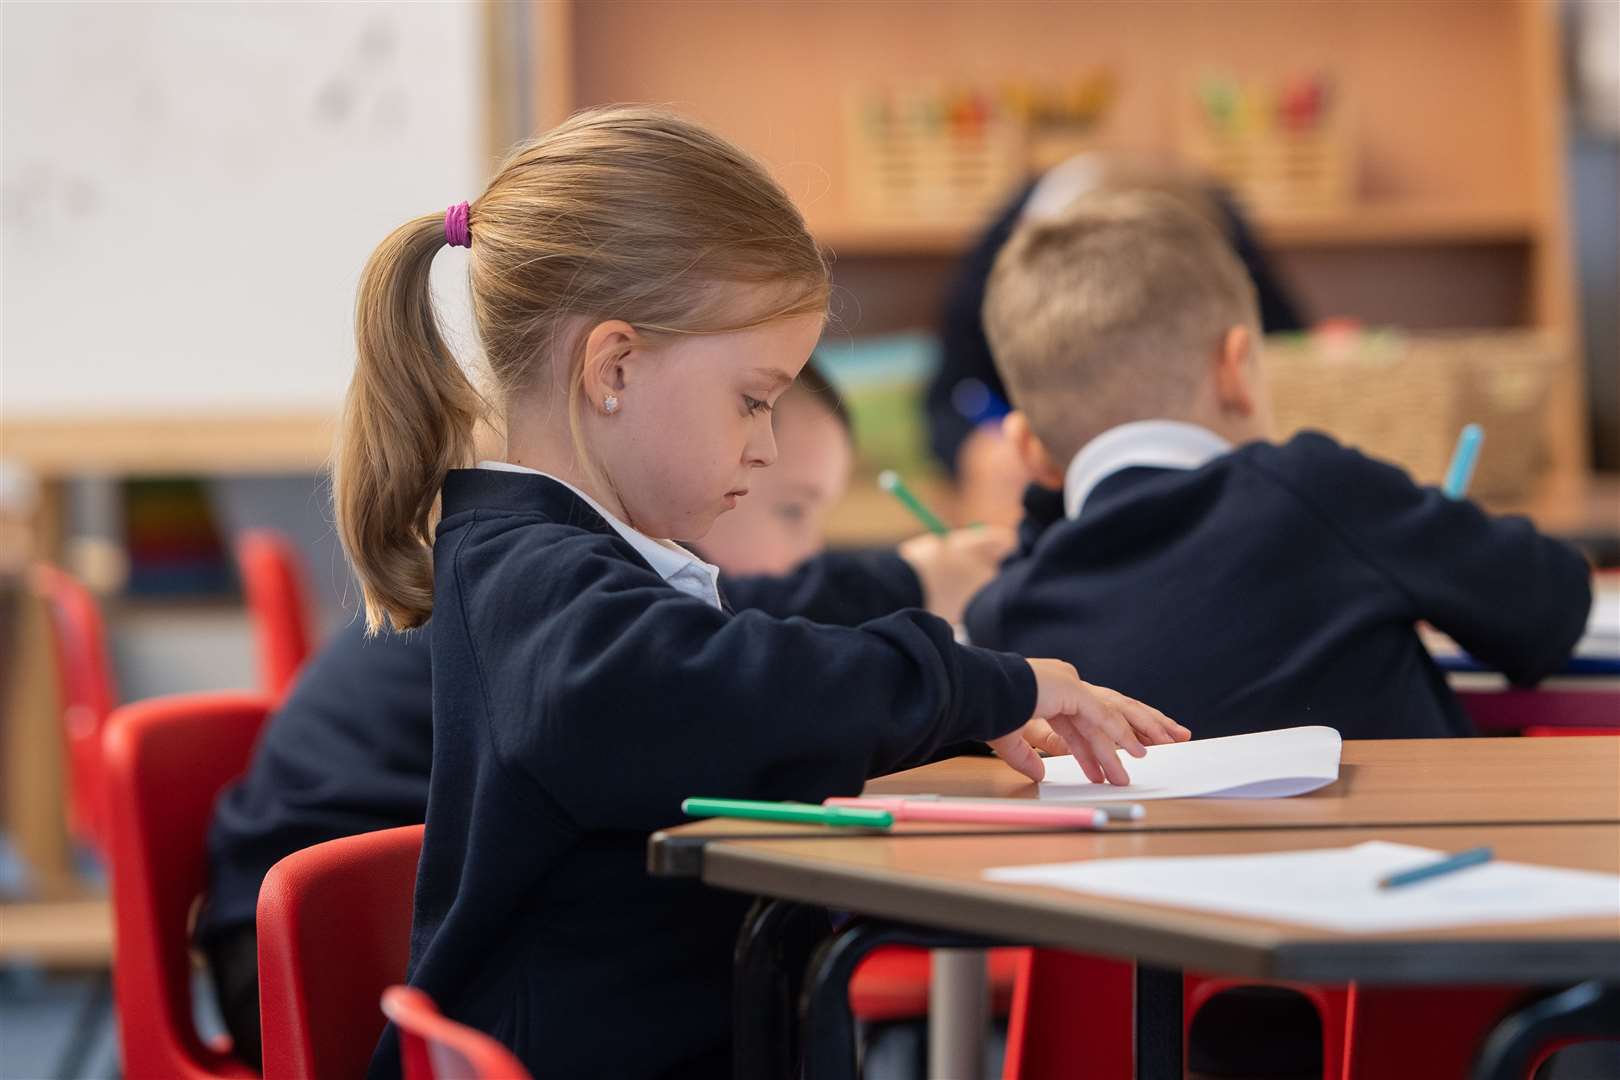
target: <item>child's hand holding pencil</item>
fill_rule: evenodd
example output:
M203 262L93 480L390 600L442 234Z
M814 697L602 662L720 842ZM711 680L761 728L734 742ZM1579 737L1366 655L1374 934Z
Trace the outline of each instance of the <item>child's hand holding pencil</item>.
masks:
M1012 529L996 526L986 526L952 531L942 535L926 533L899 544L897 551L915 573L922 587L924 607L955 625L961 622L967 602L992 579L1002 561L1016 546L1016 537Z

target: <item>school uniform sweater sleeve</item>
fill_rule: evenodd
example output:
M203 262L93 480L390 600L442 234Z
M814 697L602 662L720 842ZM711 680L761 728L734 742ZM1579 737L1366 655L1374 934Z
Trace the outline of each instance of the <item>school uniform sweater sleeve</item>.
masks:
M1052 527L1065 519L1062 492L1032 483L1026 487L1023 498L1024 514L1017 529L1017 547L1003 562L997 575L970 600L964 611L963 624L968 640L979 646L995 649L1005 648L1008 637L1003 618L1004 599L1008 596L1021 594L1025 587L1036 546Z
M1399 468L1373 460L1322 435L1305 432L1279 448L1257 444L1245 458L1287 488L1357 556L1374 568L1409 601L1411 618L1427 620L1479 660L1501 671L1516 685L1531 685L1557 669L1568 657L1584 631L1591 602L1590 569L1573 547L1541 535L1525 517L1488 515L1471 501L1450 499L1435 488L1418 486Z
M858 793L866 778L919 762L948 741L990 739L1016 730L1033 712L1036 688L1030 667L1019 657L956 645L948 624L922 611L905 611L849 629L748 611L732 616L670 588L619 539L577 532L546 538L557 526L506 523L440 530L439 546L453 551L455 577L467 609L482 612L470 649L480 672L493 745L505 771L528 778L531 788L583 829L651 830L680 819L679 802L690 794L816 801L831 795Z
M908 608L920 608L925 604L920 582L910 565L893 550L867 550L859 551L827 551L806 561L786 575L721 578L721 592L735 610L755 610L781 618L800 616L819 623L851 627Z

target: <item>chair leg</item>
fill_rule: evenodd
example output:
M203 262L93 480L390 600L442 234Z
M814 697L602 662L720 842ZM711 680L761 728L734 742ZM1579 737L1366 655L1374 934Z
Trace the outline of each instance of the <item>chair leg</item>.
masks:
M733 1016L733 1069L736 1080L795 1080L797 1058L795 1008L809 955L831 927L825 909L786 901L757 899L742 923L734 955Z
M104 971L96 974L78 1011L69 1033L69 1040L58 1060L54 1075L62 1080L80 1080L86 1073L90 1056L97 1046L101 1029L112 1015L113 997L111 974Z
M800 1006L804 1067L803 1080L857 1080L856 1024L849 1002L849 982L857 967L872 951L881 947L903 945L930 948L986 948L1006 943L944 931L855 919L824 941L810 962Z
M1532 1003L1502 1019L1487 1037L1473 1068L1473 1080L1529 1080L1531 1071L1549 1044L1568 1039L1620 1038L1620 987L1592 980Z

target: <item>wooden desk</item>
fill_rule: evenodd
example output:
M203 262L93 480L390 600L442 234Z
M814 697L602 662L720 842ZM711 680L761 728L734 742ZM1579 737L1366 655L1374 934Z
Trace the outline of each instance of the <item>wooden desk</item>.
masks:
M1391 934L1357 934L1088 895L1049 887L998 883L981 877L992 867L1126 857L1256 853L1345 846L1391 836L1384 828L1115 834L1081 833L930 837L854 837L807 843L790 838L718 841L708 846L702 876L709 885L1002 939L1246 976L1326 983L1352 981L1403 983L1573 981L1620 972L1620 895L1614 918L1450 928ZM1620 826L1616 825L1517 825L1400 829L1399 842L1453 851L1489 843L1502 860L1620 873Z
M931 945L1036 944L1135 960L1137 1076L1164 1080L1181 1075L1182 971L1187 969L1315 983L1516 985L1614 980L1620 968L1620 894L1614 916L1360 934L1097 896L1049 887L986 881L983 872L992 867L1132 856L1258 853L1349 845L1390 836L1389 829L1252 829L1236 831L1099 832L1033 835L836 837L809 843L800 838L714 841L706 850L701 878L712 886L866 915L826 939L809 968L804 987L805 1075L811 1080L847 1080L855 1076L847 978L870 949L896 943ZM1620 871L1620 825L1417 826L1398 830L1399 841L1451 851L1488 843L1506 860L1613 873ZM774 912L759 908L739 942L738 1017L752 1017L772 991L759 977L746 978L758 924ZM739 1056L736 1076L766 1075L759 1063L783 1060L784 1052L750 1034L753 1059ZM1595 991L1585 986L1612 1010L1616 987Z
M1344 742L1339 781L1314 793L1285 799L1210 799L1149 801L1144 820L1109 825L1109 831L1255 830L1433 826L1467 824L1620 824L1620 740L1611 746L1575 739L1482 738L1442 740L1367 740ZM994 758L960 757L870 781L865 790L872 794L934 793L963 797L1037 798L1035 786ZM717 840L779 838L822 840L851 835L819 827L714 819L662 831L652 837L648 859L655 874L700 876L706 847ZM887 836L1008 834L1006 827L905 823Z
M1312 794L1281 800L1171 800L1148 802L1146 819L1095 833L1010 833L981 827L903 825L887 835L714 819L656 833L649 851L653 873L702 877L708 884L998 938L1045 943L1245 974L1327 981L1525 981L1585 977L1591 957L1603 956L1610 972L1620 965L1620 928L1613 924L1500 927L1488 955L1479 950L1481 929L1372 938L1335 935L1298 928L1083 898L1080 894L993 885L978 878L984 867L1124 854L1165 854L1341 846L1397 831L1400 841L1447 848L1487 835L1502 857L1614 871L1620 860L1620 748L1582 740L1482 739L1345 742L1339 782ZM960 758L874 780L868 792L1034 798L1036 788L992 758Z
M1519 823L1620 823L1620 743L1596 745L1591 740L1497 738L1352 741L1344 742L1339 780L1311 794L1283 799L1205 799L1148 801L1146 819L1122 827L1146 830L1176 829L1293 828ZM957 758L871 781L866 790L874 794L936 793L954 796L1036 798L1036 786L992 758Z
M113 927L109 901L102 896L83 900L0 904L0 964L29 963L55 970L80 970L105 971L111 966Z

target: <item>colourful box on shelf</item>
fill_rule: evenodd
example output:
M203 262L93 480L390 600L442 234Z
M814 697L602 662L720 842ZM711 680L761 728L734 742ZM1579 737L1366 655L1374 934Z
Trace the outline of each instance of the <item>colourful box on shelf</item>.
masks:
M1261 80L1239 81L1220 73L1206 73L1183 93L1179 121L1179 146L1184 158L1221 180L1245 206L1260 216L1305 216L1343 211L1354 199L1355 160L1350 109L1341 88L1323 76L1295 76L1278 83Z

